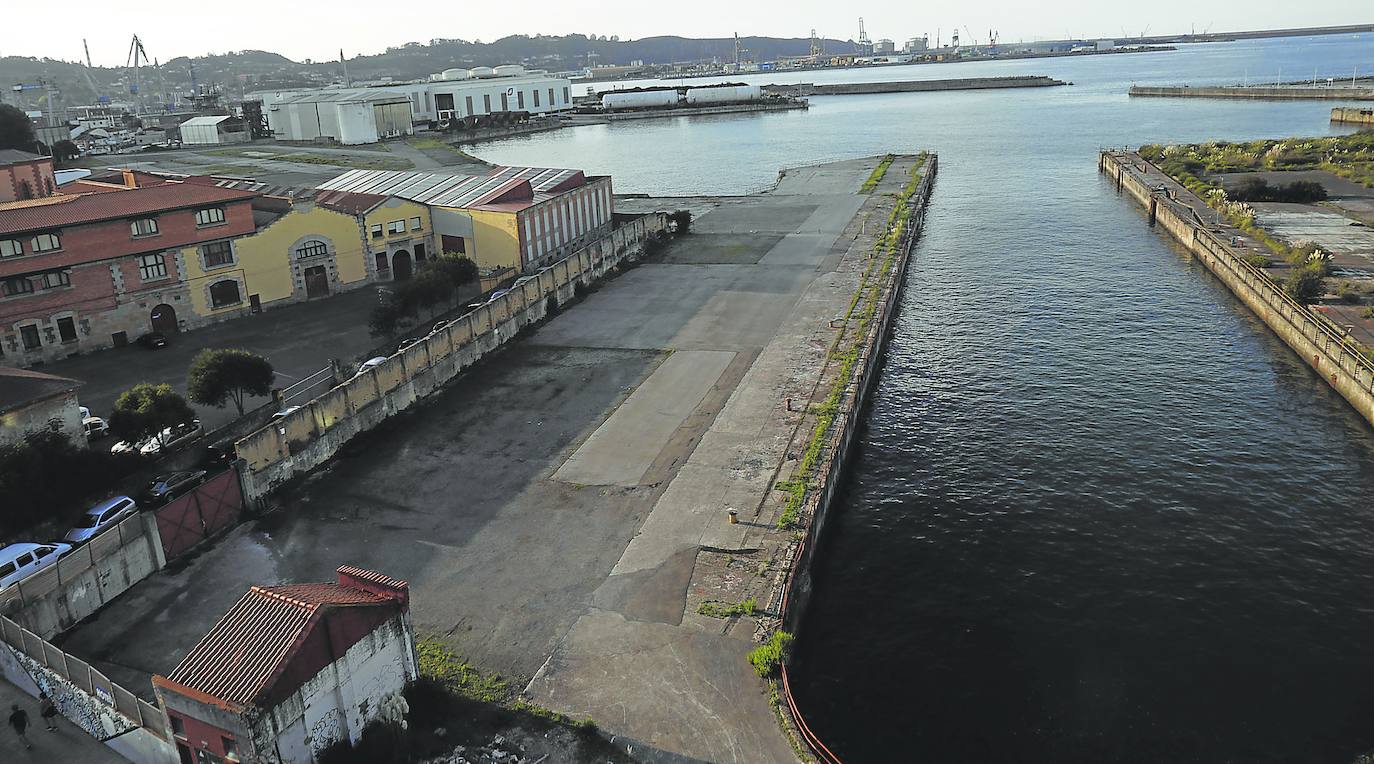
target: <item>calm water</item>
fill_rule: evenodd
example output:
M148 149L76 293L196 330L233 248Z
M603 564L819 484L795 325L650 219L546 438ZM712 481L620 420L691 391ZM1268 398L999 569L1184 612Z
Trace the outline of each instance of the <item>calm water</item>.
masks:
M837 514L794 660L799 699L813 727L847 761L1348 761L1374 743L1374 432L1198 265L1146 227L1140 212L1095 175L1095 153L1100 145L1328 133L1329 105L1127 99L1129 83L1225 82L1284 77L1374 72L1374 35L1185 47L1174 53L905 68L825 76L878 79L1037 73L1074 81L1076 86L1048 91L861 96L815 99L810 112L692 119L582 128L488 145L476 152L493 161L579 167L615 175L617 190L662 193L742 193L766 187L781 166L928 147L939 151L941 171L930 216L908 279L899 321L841 513Z

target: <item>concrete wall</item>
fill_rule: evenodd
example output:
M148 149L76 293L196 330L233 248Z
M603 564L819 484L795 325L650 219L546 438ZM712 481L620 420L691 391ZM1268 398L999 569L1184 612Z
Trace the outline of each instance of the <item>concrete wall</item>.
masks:
M1336 87L1329 88L1325 87L1176 87L1132 86L1129 92L1131 96L1172 97L1191 97L1237 99L1280 100L1374 100L1374 89L1366 88Z
M1348 108L1338 107L1332 109L1331 118L1332 122L1355 124L1374 125L1374 108Z
M0 445L15 444L23 441L29 434L53 428L67 436L75 446L85 446L86 440L81 421L77 392L73 390L0 415Z
M602 239L539 272L538 279L463 316L409 348L390 357L387 362L349 380L303 406L293 414L236 442L236 454L243 463L242 478L245 499L250 505L281 484L326 462L351 438L370 429L436 391L491 350L512 339L520 329L544 319L551 296L558 305L573 299L578 285L590 285L625 259L639 256L646 236L666 228L666 215L657 212L628 223Z
M1133 153L1102 152L1098 168L1114 180L1119 191L1124 191L1151 212L1151 217L1192 253L1286 343L1370 422L1374 425L1374 365L1355 352L1346 342L1346 335L1324 317L1292 299L1260 269L1248 264L1221 239L1196 220L1190 207L1152 190L1168 176ZM1181 194L1191 193L1185 190L1175 190Z
M140 581L163 567L165 563L154 513L140 513L96 537L60 561L12 586L0 593L0 610L24 627L45 639L55 636L90 615Z

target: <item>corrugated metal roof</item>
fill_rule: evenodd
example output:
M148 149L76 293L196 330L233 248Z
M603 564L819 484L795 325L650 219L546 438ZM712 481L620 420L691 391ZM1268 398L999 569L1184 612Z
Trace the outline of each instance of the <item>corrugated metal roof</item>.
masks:
M210 126L217 125L225 120L236 119L230 115L213 115L211 116L197 116L180 123L180 127L184 128L188 126Z
M169 182L160 185L107 192L47 197L44 204L29 206L0 205L0 235L55 228L179 209L251 199L255 193L197 184Z
M383 596L359 588L332 583L309 583L269 587L253 586L197 644L166 679L230 706L247 707L269 697L282 697L297 689L273 686L292 661L297 658L328 662L318 656L298 656L298 649L323 622L325 615L333 609L354 607L400 609L404 607L403 598ZM335 646L345 651L352 644ZM402 589L406 582L397 582Z
M416 171L370 170L351 170L318 186L322 189L394 196L430 205L461 208L481 206L497 202L523 201L530 204L540 201L539 195L555 193L585 184L585 175L579 170L536 168L499 167L486 175L474 176Z
M281 97L275 101L273 105L279 104L302 103L360 103L409 101L408 97L401 93L385 91L338 90L300 93Z

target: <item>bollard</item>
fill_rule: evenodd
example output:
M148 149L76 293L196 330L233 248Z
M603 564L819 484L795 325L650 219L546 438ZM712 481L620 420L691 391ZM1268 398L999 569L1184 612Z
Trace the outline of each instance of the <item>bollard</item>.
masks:
M735 525L733 524L738 524L738 514L736 510L730 509L727 514L728 514L728 524Z

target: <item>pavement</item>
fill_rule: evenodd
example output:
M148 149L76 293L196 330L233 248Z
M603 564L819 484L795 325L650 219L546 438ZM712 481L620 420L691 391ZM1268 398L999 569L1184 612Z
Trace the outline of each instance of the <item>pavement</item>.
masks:
M768 492L797 420L783 411L786 396L808 397L822 366L831 318L845 313L860 265L847 253L864 222L855 214L880 198L856 193L877 158L790 171L770 194L696 201L695 231L650 262L628 269L521 340L489 356L442 391L349 443L335 460L273 498L280 510L238 527L207 550L136 585L113 605L64 635L60 644L132 691L151 697L150 674L167 673L250 585L329 580L339 564L361 565L410 581L415 632L440 637L477 667L503 675L543 704L573 716L594 718L604 731L635 741L636 755L647 760L794 761L796 756L747 660L753 629L727 628L689 608L689 587L710 549L737 549L768 522L728 526L723 511L731 505L756 509ZM318 336L301 341L336 353L337 340ZM660 200L658 208L677 209L676 200Z
M26 735L33 748L27 750L7 722L0 731L0 762L7 764L25 764L30 761L39 764L124 764L128 761L61 716L56 719L58 730L54 732L47 731L39 714L37 699L0 676L0 709L7 720L12 704L18 703L29 715L30 724Z

